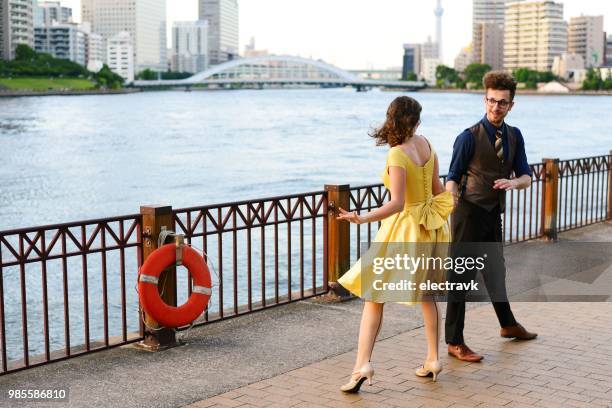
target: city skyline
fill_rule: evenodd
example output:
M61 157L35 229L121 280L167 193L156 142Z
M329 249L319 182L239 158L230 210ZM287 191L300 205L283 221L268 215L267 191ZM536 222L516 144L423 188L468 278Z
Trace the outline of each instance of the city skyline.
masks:
M319 59L346 69L353 69L402 67L403 43L424 43L428 37L435 38L436 29L434 11L437 0L428 0L421 2L393 0L378 0L376 9L371 7L371 3L364 0L338 0L332 3L321 0L312 0L308 4L275 0L239 1L240 35L240 53L254 36L257 49L265 49L274 54L297 55ZM444 64L451 66L460 49L470 43L472 36L472 0L442 0L443 14L443 46ZM612 34L612 4L598 0L567 0L559 2L564 4L564 19L582 15L604 15L604 30ZM168 34L173 21L193 21L198 19L198 0L180 0L167 3ZM75 20L80 21L80 0L61 0L61 4L72 8ZM320 13L323 8L328 13Z

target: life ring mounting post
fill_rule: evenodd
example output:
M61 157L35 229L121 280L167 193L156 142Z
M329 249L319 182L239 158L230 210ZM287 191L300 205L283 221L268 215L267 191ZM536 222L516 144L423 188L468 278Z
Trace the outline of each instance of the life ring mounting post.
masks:
M169 241L174 243L174 237L168 234L174 227L174 215L172 206L162 205L147 205L139 207L142 220L141 232L142 252L141 260L143 264L156 249ZM175 330L164 327L143 311L140 326L140 335L144 338L134 346L149 351L160 351L182 344L177 340ZM176 265L171 265L159 276L159 292L165 304L176 306L177 300L177 290Z

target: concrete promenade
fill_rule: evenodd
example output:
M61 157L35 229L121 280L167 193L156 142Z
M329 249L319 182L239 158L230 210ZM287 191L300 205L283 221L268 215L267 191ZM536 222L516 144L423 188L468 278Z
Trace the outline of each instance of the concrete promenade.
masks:
M470 347L486 356L482 362L470 364L449 359L441 342L441 356L445 367L437 383L413 375L426 351L419 307L386 304L384 325L373 356L376 371L373 387L364 386L360 395L344 396L337 388L348 379L353 363L362 302L357 299L339 304L328 304L308 300L197 328L181 335L188 344L159 353L150 353L128 346L52 364L0 377L0 407L116 407L301 406L372 406L379 407L456 406L555 406L612 407L612 305L611 301L583 303L515 302L513 308L518 320L540 335L529 343L499 338L498 324L490 304L471 304L466 318L466 338ZM69 401L48 404L7 400L8 389L69 388ZM560 239L568 241L612 242L612 224L599 224L562 234ZM507 248L507 264L537 255L537 245L522 243Z

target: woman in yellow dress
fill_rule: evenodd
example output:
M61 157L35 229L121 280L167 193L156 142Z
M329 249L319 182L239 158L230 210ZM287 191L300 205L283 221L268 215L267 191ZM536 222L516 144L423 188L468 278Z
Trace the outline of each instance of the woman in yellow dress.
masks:
M445 248L450 239L450 235L447 220L453 208L453 196L444 189L439 177L439 167L437 155L427 140L415 133L420 123L421 104L413 98L403 96L395 99L388 108L385 124L370 135L376 139L377 145L390 145L382 180L386 188L390 190L391 198L385 205L371 212L359 214L341 209L338 219L358 224L382 221L372 246L353 267L338 280L341 285L356 295L366 299L360 326L357 355L353 373L349 382L340 388L345 392L357 392L366 378L370 384L374 372L370 360L376 338L382 323L384 302L376 298L376 292L369 283L379 278L379 283L397 279L393 271L384 273L374 272L373 260L378 257L394 258L398 253L398 243L406 245L404 253L408 252L414 257L434 255L436 245ZM415 371L418 376L433 376L434 382L442 369L438 356L440 316L437 303L424 294L414 293L406 296L406 301L401 303L421 303L427 341L427 355L424 364ZM440 279L440 271L432 271L422 267L412 278L417 282L425 282L432 272L432 280ZM423 245L416 251L414 245Z

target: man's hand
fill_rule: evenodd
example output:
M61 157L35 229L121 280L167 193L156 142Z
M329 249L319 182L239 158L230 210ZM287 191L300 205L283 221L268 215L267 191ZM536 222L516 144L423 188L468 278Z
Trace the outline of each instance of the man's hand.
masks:
M515 189L525 189L530 187L532 182L531 176L527 175L523 175L519 177L512 179L501 179L495 180L493 187L495 189L502 189L507 191Z
M495 180L493 187L495 189L502 189L507 191L512 190L517 188L517 184L515 179L497 179L499 180Z

